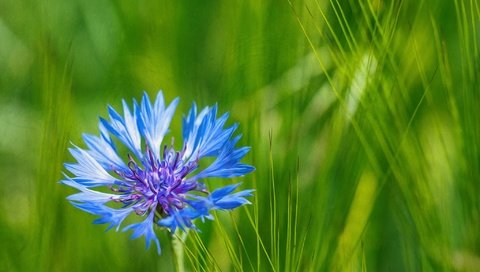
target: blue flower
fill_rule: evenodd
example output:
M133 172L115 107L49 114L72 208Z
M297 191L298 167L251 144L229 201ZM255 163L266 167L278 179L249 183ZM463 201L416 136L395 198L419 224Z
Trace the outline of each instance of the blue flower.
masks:
M122 231L133 230L132 238L145 236L147 249L152 240L156 243L158 254L161 247L154 231L154 224L168 229L173 233L177 229L185 230L190 229L198 230L194 223L194 219L213 220L211 210L229 210L250 203L245 197L252 196L253 189L234 192L240 184L229 185L210 192L201 180L211 177L231 178L241 176L253 171L255 167L239 162L250 151L248 147L234 147L241 136L233 136L238 124L225 128L228 112L217 118L217 106L207 107L197 113L197 108L194 102L187 116L183 118L183 148L177 152L172 145L162 145L178 102L178 98L166 106L163 94L159 92L153 105L145 92L140 105L134 99L132 110L123 99L123 117L112 108L108 106L109 120L100 118L99 128L100 136L84 134L83 138L87 148L85 149L75 146L69 149L76 162L64 164L69 173L61 182L81 191L66 198L76 207L99 217L94 224L108 224L108 229L114 228L118 231L123 221L132 214L140 219L139 222L123 227ZM122 159L123 155L117 151L116 142L124 145L128 150L126 162ZM203 165L201 160L206 157L215 158L210 165Z

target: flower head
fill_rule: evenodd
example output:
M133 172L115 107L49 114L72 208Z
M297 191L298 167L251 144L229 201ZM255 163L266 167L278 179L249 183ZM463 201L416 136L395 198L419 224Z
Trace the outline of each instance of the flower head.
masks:
M109 120L100 118L99 128L100 136L84 134L83 137L87 150L76 146L69 149L76 162L64 164L69 173L61 182L81 191L66 197L74 206L89 213L99 216L93 223L100 224L108 224L108 229L115 227L118 232L123 221L130 215L136 215L140 222L123 227L123 231L133 230L132 238L145 236L148 248L152 240L156 243L158 252L160 252L160 245L153 228L155 224L168 229L173 233L177 229L197 229L194 223L195 219L212 219L211 210L230 210L250 202L244 197L251 196L252 190L235 191L240 184L229 185L210 192L202 181L204 178L215 177L231 178L244 175L254 170L254 167L240 162L248 151L248 147L235 148L240 136L232 136L238 125L225 128L228 113L217 118L217 106L207 107L198 112L194 103L187 116L183 117L183 147L176 151L172 145L162 144L179 99L177 98L167 106L160 91L153 105L145 92L140 105L134 100L132 110L123 99L123 117L109 106ZM124 161L118 151L116 143L123 145L129 150ZM201 160L206 157L215 158L210 165L204 166Z

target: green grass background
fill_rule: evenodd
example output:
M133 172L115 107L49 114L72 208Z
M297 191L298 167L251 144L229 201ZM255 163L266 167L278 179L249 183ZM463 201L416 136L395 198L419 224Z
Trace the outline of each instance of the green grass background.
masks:
M72 142L81 145L81 132L96 133L98 116L106 116L106 104L120 107L122 99L140 98L144 89L152 96L162 88L168 102L179 95L181 101L171 125L171 134L180 146L181 117L195 100L201 107L218 103L220 112L231 112L230 123L238 122L243 136L241 144L253 147L244 161L257 167L255 173L233 180L207 180L212 189L224 183L243 181L243 188L256 188L253 204L230 213L218 212L214 222L198 223L202 233L190 233L186 242L185 263L189 271L480 271L480 3L474 0L407 0L393 1L371 0L172 1L0 0L0 271L170 271L174 269L169 234L158 228L163 253L159 257L153 248L146 250L142 239L130 240L128 233L104 231L105 227L91 224L94 217L72 207L64 198L75 191L57 183L62 178L63 162L73 160L66 150Z

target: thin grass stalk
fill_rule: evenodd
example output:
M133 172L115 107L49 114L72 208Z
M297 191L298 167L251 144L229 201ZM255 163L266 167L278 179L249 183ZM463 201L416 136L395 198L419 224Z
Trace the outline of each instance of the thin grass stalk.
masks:
M181 235L179 230L177 230L173 236L172 239L172 247L174 259L175 268L177 272L184 272L185 270L184 257L184 246L188 233L188 231L182 232Z

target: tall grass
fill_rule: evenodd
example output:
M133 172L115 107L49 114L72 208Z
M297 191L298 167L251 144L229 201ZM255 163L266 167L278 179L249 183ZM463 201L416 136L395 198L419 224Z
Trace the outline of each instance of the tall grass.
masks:
M61 177L63 162L72 160L66 151L71 141L80 145L82 132L96 133L97 116L106 116L106 103L119 107L121 98L139 97L144 89L152 94L162 87L168 101L180 95L179 112L185 113L194 99L201 107L218 102L220 112L231 111L231 122L238 122L243 133L241 143L253 147L245 161L257 167L254 173L232 181L208 180L207 185L214 187L223 182L243 182L243 188L256 188L252 204L232 213L216 212L215 221L197 222L201 232L190 232L184 242L185 267L190 271L475 271L480 265L480 117L480 5L475 1L424 1L337 0L138 3L130 1L4 1L0 3L0 224L0 270L19 271L174 270L174 265L169 233L158 228L163 255L144 249L144 240L130 240L127 233L104 232L101 226L91 224L93 217L73 208L64 198L73 191L56 183ZM172 122L171 137L180 138L180 117L178 113Z

